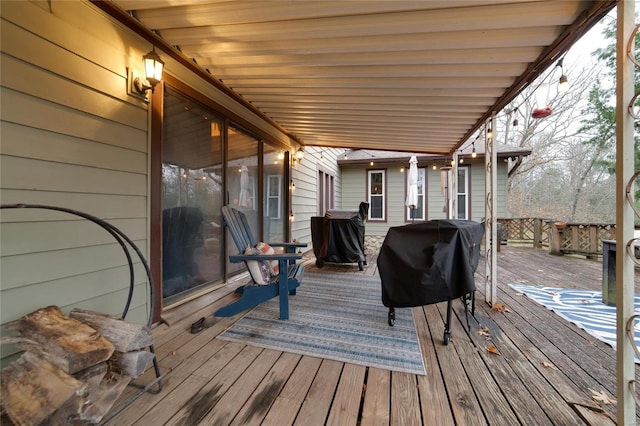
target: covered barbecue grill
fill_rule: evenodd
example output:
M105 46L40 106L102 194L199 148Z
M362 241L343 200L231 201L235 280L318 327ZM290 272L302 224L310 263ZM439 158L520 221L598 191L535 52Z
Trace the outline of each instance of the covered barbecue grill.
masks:
M365 223L368 214L369 204L365 202L361 202L358 210L328 210L324 217L311 217L311 229L313 249L316 259L316 266L322 268L326 262L337 263L358 263L359 269L363 270L366 263L366 258L364 245Z
M395 317L395 307L412 307L447 301L447 318L445 327L444 342L448 344L450 336L451 300L468 296L472 301L475 288L474 273L478 264L480 252L480 246L484 232L484 225L474 221L446 219L390 228L382 245L377 262L382 284L382 303L389 308L389 325L393 325Z

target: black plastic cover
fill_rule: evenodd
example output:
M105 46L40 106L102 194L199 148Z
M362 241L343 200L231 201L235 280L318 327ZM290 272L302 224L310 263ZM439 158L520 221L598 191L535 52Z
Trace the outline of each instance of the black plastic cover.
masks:
M366 261L364 244L365 222L368 211L368 203L362 201L359 210L328 210L324 217L311 217L311 226L313 250L316 258L335 263L353 263Z
M433 220L428 222L390 228L383 243L377 261L382 284L382 302L387 307L411 307L431 304L455 299L475 290L474 273L478 264L480 252L480 246L484 232L484 225L475 221L459 220Z

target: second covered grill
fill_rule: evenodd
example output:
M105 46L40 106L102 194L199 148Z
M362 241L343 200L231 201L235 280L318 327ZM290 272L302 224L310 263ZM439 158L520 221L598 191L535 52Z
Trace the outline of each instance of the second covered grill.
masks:
M322 268L326 262L335 263L357 263L361 271L366 263L365 247L364 246L365 224L369 207L369 203L361 202L358 210L328 210L324 217L311 217L311 229L313 249L316 260L316 266Z

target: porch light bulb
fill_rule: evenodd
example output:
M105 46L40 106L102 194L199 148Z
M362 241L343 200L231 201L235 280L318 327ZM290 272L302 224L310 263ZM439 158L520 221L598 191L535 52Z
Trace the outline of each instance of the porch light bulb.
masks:
M434 170L438 169L437 168L436 164L433 164L432 169Z
M400 172L403 173L404 173L404 169L405 170L403 165L400 169Z
M558 91L561 93L565 93L568 91L569 87L568 79L567 79L566 75L562 74L559 80L559 81Z
M459 160L460 165L461 164L464 163L464 158L461 157Z
M472 150L471 157L476 159L477 155L475 147L475 141L472 145Z
M372 161L370 161L369 165L372 166L374 165L374 162Z
M302 148L301 148L297 150L295 154L296 160L300 161L302 160L304 156L304 152Z
M277 155L277 160L284 160L284 152L279 152Z
M157 84L161 81L164 63L156 52L155 53L155 46L152 51L143 56L143 60L145 69L145 76L151 87L152 92Z

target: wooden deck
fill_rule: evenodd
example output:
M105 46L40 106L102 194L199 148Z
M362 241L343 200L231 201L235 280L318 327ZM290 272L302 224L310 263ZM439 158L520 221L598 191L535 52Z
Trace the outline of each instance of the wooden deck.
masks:
M499 300L509 309L503 312L489 309L482 294L484 266L481 261L476 278L478 288L475 319L471 320L471 331L466 330L462 303L455 300L452 343L445 347L442 342L446 303L413 308L427 371L425 377L241 345L214 338L238 318L220 318L214 326L196 335L190 334L189 325L200 317L208 315L234 298L230 285L164 314L167 323L154 328L154 342L164 380L164 388L159 395L145 394L109 422L118 425L194 424L343 425L610 425L615 423L615 405L600 402L593 396L601 393L614 400L616 391L615 351L526 297L515 292L506 284L514 282L601 290L601 261L552 256L538 249L503 246L498 255ZM375 260L369 259L369 267L361 273L355 265L328 265L319 270L308 260L308 271L342 271L346 274L377 274ZM136 390L131 386L123 400ZM139 382L149 382L150 373Z

